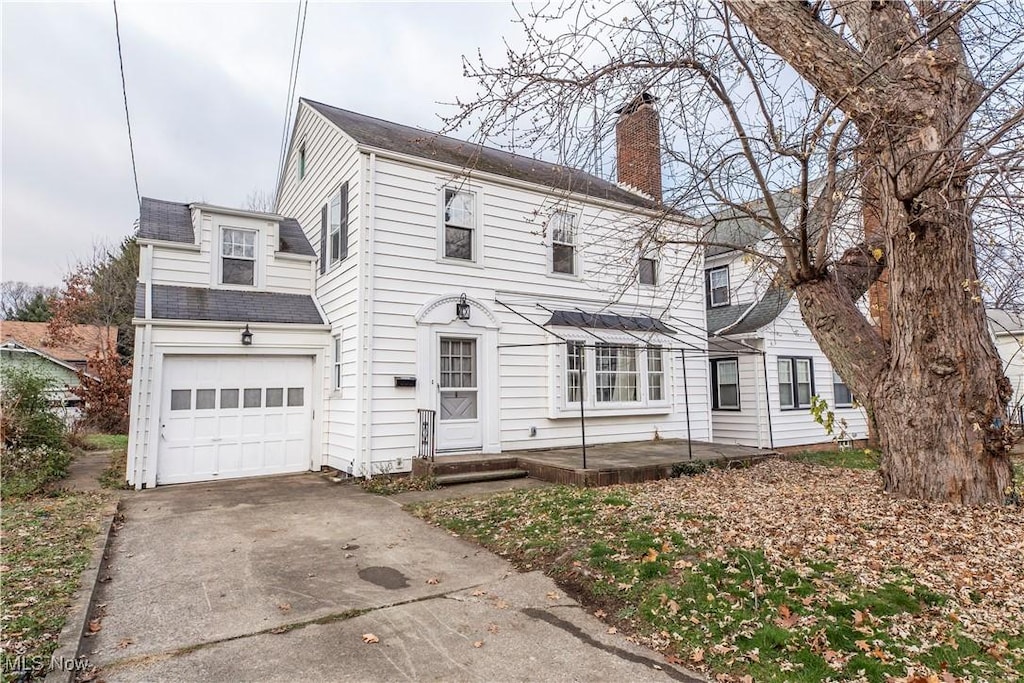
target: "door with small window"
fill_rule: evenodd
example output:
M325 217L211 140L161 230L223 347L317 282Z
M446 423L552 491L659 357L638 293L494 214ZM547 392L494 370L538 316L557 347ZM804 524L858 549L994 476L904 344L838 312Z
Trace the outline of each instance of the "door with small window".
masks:
M311 460L312 408L312 357L167 356L164 360L157 456L157 485L304 471L309 469Z
M480 450L482 442L482 434L480 416L478 357L478 341L474 338L441 336L438 340L438 412L437 451L455 451Z

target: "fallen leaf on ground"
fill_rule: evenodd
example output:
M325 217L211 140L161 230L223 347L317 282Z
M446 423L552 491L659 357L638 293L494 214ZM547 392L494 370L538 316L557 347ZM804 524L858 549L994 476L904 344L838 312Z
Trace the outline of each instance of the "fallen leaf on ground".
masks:
M692 651L689 660L695 663L699 663L704 661L705 652L703 648L697 648Z
M551 591L546 594L546 597L550 600L559 600L560 596L557 592Z
M278 609L282 612L286 612L291 610L291 606L290 603L282 603L278 604Z
M379 643L379 637L372 633L367 633L362 635L362 639L364 643L369 644L374 644Z
M480 648L484 645L484 641L476 641L474 642L473 643L473 647L476 648Z
M436 577L430 577L424 582L427 584L432 585L436 585L440 583L440 579Z
M87 629L90 633L94 633L98 632L102 629L102 625L100 619L94 619L89 621Z
M604 610L600 609L598 609L593 613L596 618L602 619L607 616L607 614Z
M118 648L123 649L127 648L130 645L135 643L134 639L124 638L119 641L117 645Z

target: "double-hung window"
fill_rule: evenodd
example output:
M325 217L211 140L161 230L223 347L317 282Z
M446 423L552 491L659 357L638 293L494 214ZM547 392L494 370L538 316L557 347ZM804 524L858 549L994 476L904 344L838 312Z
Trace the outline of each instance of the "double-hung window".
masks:
M584 343L579 341L569 341L567 345L566 380L566 400L570 403L579 403L584 396L585 379L583 375L585 347Z
M706 283L708 307L728 306L730 301L729 271L728 266L721 266L706 270Z
M638 392L639 384L639 375L637 361L637 350L636 346L600 343L595 346L596 398L598 402L626 403L641 400Z
M788 358L784 357L778 359L779 390L780 404L781 409L794 409L810 407L811 397L814 393L813 380L813 366L810 358Z
M552 272L571 275L577 274L576 255L576 215L567 211L555 211L549 219L549 228L551 239L551 254Z
M451 188L445 188L443 193L444 203L443 211L444 227L444 237L443 254L444 258L471 261L475 261L476 221L476 198L473 192L461 189Z
M221 280L222 284L251 286L255 286L256 256L256 239L258 232L253 230L223 227L221 234Z
M834 401L835 407L853 407L854 399L850 389L837 372L833 369L832 374L833 380Z
M657 285L657 260L652 256L640 256L638 264L638 279L640 284L645 285L653 286Z
M664 372L663 349L657 346L649 346L647 349L648 400L652 402L659 402L665 400L664 389Z
M712 398L712 409L717 410L740 410L740 400L738 366L738 358L720 358L711 360Z
M349 208L348 193L348 184L344 183L327 201L322 207L321 230L321 255L320 272L325 273L328 268L342 261L347 258L349 249L348 232L348 212Z

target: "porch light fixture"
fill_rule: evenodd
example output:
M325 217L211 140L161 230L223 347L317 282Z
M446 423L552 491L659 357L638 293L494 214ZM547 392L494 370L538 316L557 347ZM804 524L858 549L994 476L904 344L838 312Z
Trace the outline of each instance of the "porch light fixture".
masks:
M467 301L465 293L462 293L456 305L456 315L459 320L469 320L471 312L470 304Z
M241 341L242 345L248 346L252 344L253 334L250 329L247 323L245 327L241 334Z

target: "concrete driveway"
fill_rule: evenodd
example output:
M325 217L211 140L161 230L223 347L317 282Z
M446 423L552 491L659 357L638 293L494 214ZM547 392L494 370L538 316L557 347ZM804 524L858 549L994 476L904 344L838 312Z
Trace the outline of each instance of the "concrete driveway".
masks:
M125 523L113 541L101 572L97 600L102 628L86 640L83 650L107 681L288 680L378 681L696 680L665 662L661 657L614 634L538 572L520 574L501 558L406 514L396 502L311 474L199 485L183 485L130 494L124 501ZM363 634L374 634L380 642L365 644Z

